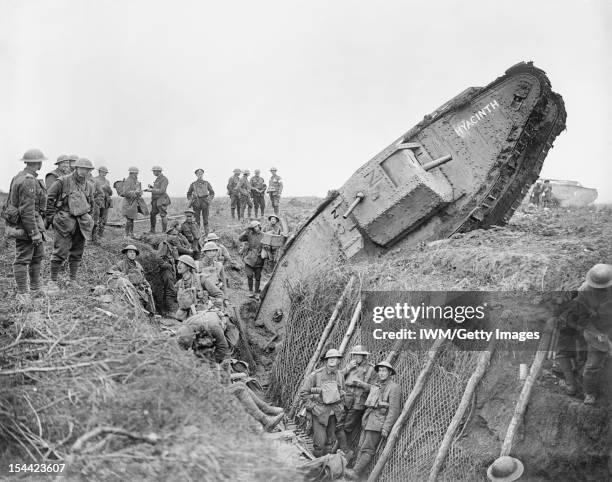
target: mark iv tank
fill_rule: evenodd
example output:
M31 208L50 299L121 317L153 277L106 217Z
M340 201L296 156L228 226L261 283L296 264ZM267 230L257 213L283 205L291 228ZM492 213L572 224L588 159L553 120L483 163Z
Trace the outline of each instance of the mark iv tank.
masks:
M545 72L528 63L522 62L508 69L505 74L483 88L469 88L443 105L357 170L339 190L325 200L287 243L264 293L256 321L277 332L281 326L273 321L276 310L281 309L286 320L290 307L286 287L287 283L344 260L357 257L378 255L398 245L413 245L420 242L448 237L455 233L506 223L520 204L532 183L537 179L544 160L555 138L565 127L566 114L562 97L553 92Z

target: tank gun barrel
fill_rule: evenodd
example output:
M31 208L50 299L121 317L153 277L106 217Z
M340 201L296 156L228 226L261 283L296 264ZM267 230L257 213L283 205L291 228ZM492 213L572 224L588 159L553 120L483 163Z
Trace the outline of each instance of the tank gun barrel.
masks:
M356 195L356 199L351 204L347 210L343 215L343 218L346 219L357 206L365 197L365 194L362 192L358 192Z
M426 171L427 171L431 170L452 160L452 155L449 154L441 157L423 165L422 164L422 168Z

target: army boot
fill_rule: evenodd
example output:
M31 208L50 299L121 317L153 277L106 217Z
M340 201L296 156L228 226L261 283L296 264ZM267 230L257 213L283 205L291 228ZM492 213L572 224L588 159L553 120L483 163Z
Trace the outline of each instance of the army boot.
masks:
M30 291L38 293L40 290L40 276L41 264L39 263L29 264Z
M353 469L346 469L344 473L345 477L351 480L359 480L362 474L365 470L372 459L372 455L368 453L360 453L354 466Z
M267 414L276 416L284 413L284 409L280 407L276 407L269 404L263 400L253 393L252 398L260 410Z
M560 358L558 361L560 367L563 373L564 378L566 387L566 393L569 395L575 395L577 391L577 387L572 364L572 360L569 358Z
M153 234L155 233L156 225L156 215L152 214L150 214L150 230L149 232Z
M18 294L25 294L29 292L28 285L28 269L26 265L20 264L14 264L13 267L13 272Z
M78 270L80 263L78 262L69 262L69 272L70 282L74 284L77 280L77 276Z
M161 219L162 230L162 234L167 232L167 218L166 216L162 216Z
M245 386L235 385L230 388L234 395L238 398L245 409L246 412L256 420L261 423L264 429L270 433L284 417L284 413L282 413L273 417L267 415L261 411L253 399L253 393Z

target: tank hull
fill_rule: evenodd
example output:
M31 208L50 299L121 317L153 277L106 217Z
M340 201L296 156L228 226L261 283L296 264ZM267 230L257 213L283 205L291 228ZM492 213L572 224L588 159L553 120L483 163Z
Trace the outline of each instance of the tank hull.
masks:
M277 333L283 325L272 321L272 315L279 308L286 314L290 307L286 287L293 281L349 259L379 255L398 245L414 245L420 242L448 237L454 233L503 224L509 219L538 175L554 139L565 127L566 114L561 97L553 92L544 72L529 64L521 63L509 69L504 75L483 88L470 88L443 105L357 170L341 188L328 197L288 242L267 286L257 316L257 321Z

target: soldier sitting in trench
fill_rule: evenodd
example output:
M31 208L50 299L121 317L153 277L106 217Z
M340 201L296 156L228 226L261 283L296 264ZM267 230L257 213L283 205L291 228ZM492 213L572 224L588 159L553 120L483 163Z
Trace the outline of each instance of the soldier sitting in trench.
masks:
M232 361L231 357L232 349L238 343L238 330L226 314L219 310L208 310L187 319L177 332L177 340L180 347L187 350L192 349L198 357L212 364L216 364L220 367L221 383L226 386L226 390L238 399L247 413L260 423L265 430L271 432L285 416L282 408L270 405L260 398L245 384L242 377L232 377Z
M156 310L151 288L150 284L145 277L143 267L136 259L139 254L138 248L133 245L128 245L123 248L121 252L124 256L120 261L107 270L108 274L123 276L132 284L138 293L142 305L149 314L155 314Z
M194 259L186 254L179 257L177 265L177 271L181 278L176 284L177 300L179 307L174 317L180 321L185 321L188 317L206 309L209 303L219 308L223 308L224 304L223 292L205 277L201 277L197 272L197 266Z

